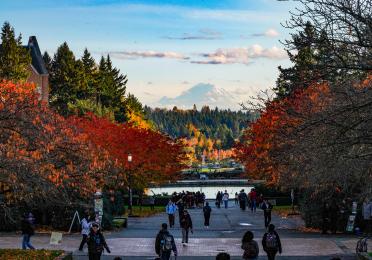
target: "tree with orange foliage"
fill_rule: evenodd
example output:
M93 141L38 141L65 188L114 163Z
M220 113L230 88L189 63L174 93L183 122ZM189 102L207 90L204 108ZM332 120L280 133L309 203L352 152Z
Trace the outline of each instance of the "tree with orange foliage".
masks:
M108 169L113 165L108 159L108 154L95 148L89 141L86 136L78 131L62 117L52 111L39 100L35 90L35 85L27 83L14 83L3 80L0 85L0 176L1 192L4 197L4 201L0 207L1 214L4 218L2 223L14 224L16 220L15 212L12 208L23 205L23 210L34 208L43 209L53 206L54 208L77 204L91 197L97 187L109 181Z
M260 118L247 129L242 140L237 146L237 156L246 166L246 170L252 178L266 179L268 183L284 189L297 189L304 198L305 220L309 226L318 226L321 216L318 205L325 200L334 200L338 203L347 198L360 199L371 196L372 173L371 169L372 153L371 133L372 125L372 83L370 75L365 80L361 81L352 79L340 80L335 83L331 82L313 84L304 90L298 91L289 97L268 103Z
M146 187L150 182L161 183L171 181L177 178L177 173L184 167L184 163L186 156L184 152L184 146L181 141L174 140L150 129L139 127L135 127L130 124L122 124L114 123L105 118L101 118L92 114L88 114L84 117L74 117L69 120L85 133L96 146L107 151L111 157L120 167L123 171L118 175L118 179L122 182L127 181L127 173L130 171L132 179L132 184L135 188L142 189ZM129 165L127 158L129 153L133 156L133 160Z

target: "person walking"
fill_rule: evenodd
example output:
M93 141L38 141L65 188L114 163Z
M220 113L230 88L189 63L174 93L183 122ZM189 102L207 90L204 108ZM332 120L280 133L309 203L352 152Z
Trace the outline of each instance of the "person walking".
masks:
M254 188L253 188L249 194L249 197L251 209L252 212L256 212L257 202L257 194Z
M84 248L85 243L87 243L87 238L90 232L91 224L91 218L90 218L88 213L85 213L84 217L81 222L81 228L82 240L79 247L79 251L83 251L83 246Z
M242 189L239 194L239 201L240 207L244 212L246 208L246 204L248 199L247 195L244 191L244 189Z
M263 202L261 207L264 212L264 218L265 228L269 228L268 227L271 222L271 214L273 207L273 206L267 199L263 199Z
M209 228L209 223L212 209L210 208L212 207L210 207L208 202L205 203L207 204L203 207L204 219L204 226L208 228Z
M185 206L183 205L185 205L182 198L181 199L177 201L176 205L178 209L179 217L179 221L181 226L181 218L183 214L183 212L185 208Z
M108 253L112 253L111 252L102 233L101 232L97 223L93 223L91 227L90 232L87 238L89 260L100 260L104 250L105 248Z
M278 252L281 254L282 252L282 248L280 239L278 234L275 230L275 226L271 223L268 228L268 232L265 233L263 237L262 242L263 250L267 253L268 259L269 260L275 260L275 257Z
M35 232L34 233L33 221L32 223L32 218L30 218L30 214L33 215L30 213L29 215L25 215L21 223L22 239L22 249L26 249L28 248L33 250L35 249L31 243L30 240L31 240L31 236L33 236Z
M225 190L225 192L223 194L222 200L223 200L225 208L227 209L228 208L229 194L228 195L227 190Z
M218 191L216 196L216 200L215 204L217 208L220 208L220 194L221 196L220 191Z
M239 195L237 191L235 194L235 205L238 205L239 203Z
M242 245L241 247L244 251L242 258L245 260L253 259L257 259L259 253L259 249L258 244L254 239L253 241L254 236L252 232L251 231L247 231L244 235L242 239Z
M150 208L153 212L155 205L155 196L150 196L149 199Z
M189 232L190 230L192 234L193 232L193 227L191 218L187 210L184 210L184 213L181 219L182 237L182 243L184 246L186 242L187 245L188 241Z
M160 256L158 257L162 260L169 260L171 256L172 250L174 253L175 257L177 257L177 250L174 238L169 232L167 229L167 225L168 224L164 223L161 225L161 229L159 232L156 237L155 244L155 248L156 254Z
M166 212L168 215L169 225L171 229L174 225L175 221L175 212L176 214L177 207L173 201L171 200L170 199L166 207Z

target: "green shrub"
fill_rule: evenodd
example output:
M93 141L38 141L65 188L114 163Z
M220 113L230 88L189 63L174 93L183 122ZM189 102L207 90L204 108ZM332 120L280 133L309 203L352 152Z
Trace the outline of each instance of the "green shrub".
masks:
M63 251L57 250L33 250L11 249L0 249L0 260L41 260L39 259L48 260L53 260L57 257L63 254Z

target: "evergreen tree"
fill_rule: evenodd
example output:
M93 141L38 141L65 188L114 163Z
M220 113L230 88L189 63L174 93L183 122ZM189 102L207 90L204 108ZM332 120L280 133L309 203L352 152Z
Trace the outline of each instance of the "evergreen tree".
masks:
M125 103L125 95L127 79L126 76L121 74L119 69L113 67L110 57L111 56L107 56L107 58L102 57L99 66L98 85L98 91L97 100L102 106L106 107L110 107L114 110L115 118L118 122L124 122L126 118Z
M47 71L49 72L51 71L52 63L52 59L46 50L43 55L43 57L42 57L46 67Z
M0 55L0 78L9 80L20 81L26 81L30 74L29 69L31 62L31 57L26 48L22 46L21 39L22 39L20 34L16 39L14 29L8 22L5 22L2 28L1 36Z
M65 41L57 50L54 56L52 63L50 74L50 104L55 107L57 111L63 115L69 115L68 106L69 103L74 104L81 96L83 92L84 86L84 79L82 71L82 63L76 61L73 52L69 49L68 45Z
M326 78L324 76L327 69L325 65L329 59L325 46L328 44L323 33L317 33L313 25L309 22L307 22L305 28L297 34L292 35L292 44L291 49L287 51L290 60L294 65L289 68L278 67L280 73L276 83L274 90L278 97L281 98L288 96L296 90L305 88L315 81Z
M86 48L81 59L83 70L85 75L86 92L84 96L84 98L95 98L95 94L97 90L98 78L98 69L94 59Z
M143 115L144 114L144 110L142 105L140 101L132 94L128 93L128 95L125 99L125 105L126 109L131 111L139 115Z

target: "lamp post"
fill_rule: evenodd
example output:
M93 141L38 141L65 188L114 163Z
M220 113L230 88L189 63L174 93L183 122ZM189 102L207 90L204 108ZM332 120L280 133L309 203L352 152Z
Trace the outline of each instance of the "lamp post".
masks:
M128 182L129 190L129 216L133 215L132 214L132 195L131 178L130 165L132 161L132 159L133 159L131 154L129 153L127 158L129 166L127 167L129 168L128 175L128 180L129 184Z

